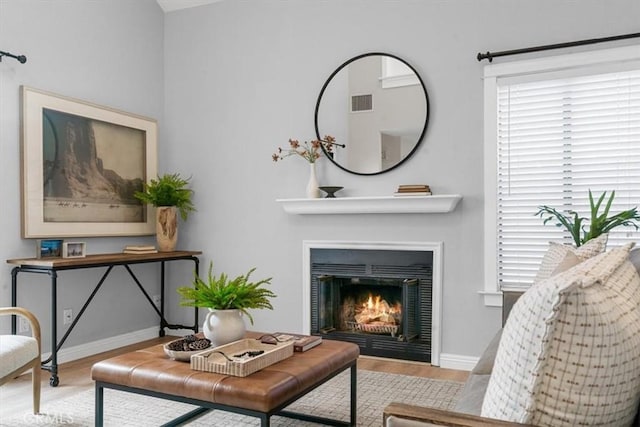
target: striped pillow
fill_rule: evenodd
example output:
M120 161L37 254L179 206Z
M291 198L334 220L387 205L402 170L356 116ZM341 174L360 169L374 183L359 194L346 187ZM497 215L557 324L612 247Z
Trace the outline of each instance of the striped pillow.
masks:
M562 263L568 253L572 253L579 259L583 261L593 257L605 251L608 237L606 233L588 241L578 248L568 245L553 242L549 242L549 248L543 258L533 284L536 284L552 276L557 267Z
M640 276L627 257L632 244L596 256L566 271L541 282L524 293L515 304L505 325L482 409L482 416L542 426L599 426L618 427L631 425L640 400Z

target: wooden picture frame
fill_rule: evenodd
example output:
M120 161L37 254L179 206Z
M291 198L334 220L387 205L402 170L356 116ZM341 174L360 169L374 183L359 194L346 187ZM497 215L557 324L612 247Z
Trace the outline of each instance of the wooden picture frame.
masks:
M84 258L86 255L86 243L84 242L73 241L73 242L63 242L62 257L65 258Z
M22 231L22 238L121 236L151 235L155 233L153 210L133 197L134 191L141 190L144 183L157 176L157 122L152 119L56 94L22 86Z

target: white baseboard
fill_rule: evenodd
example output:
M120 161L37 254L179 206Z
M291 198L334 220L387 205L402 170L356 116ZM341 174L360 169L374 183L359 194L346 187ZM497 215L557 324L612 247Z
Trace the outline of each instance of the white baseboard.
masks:
M454 354L440 353L440 363L439 367L449 369L463 370L470 371L474 368L480 358L474 357Z
M73 361L107 351L158 337L159 326L154 326L149 328L99 340L71 347L60 349L57 354L58 364ZM45 361L51 354L50 352L42 355Z

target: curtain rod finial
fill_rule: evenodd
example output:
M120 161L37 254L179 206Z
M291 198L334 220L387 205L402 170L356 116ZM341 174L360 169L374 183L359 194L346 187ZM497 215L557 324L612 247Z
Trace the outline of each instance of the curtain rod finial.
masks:
M491 63L493 59L493 56L491 52L488 51L484 54L480 52L477 55L477 59L478 61L482 61L484 59L488 59Z
M11 53L3 51L0 51L0 61L3 56L7 56L13 58L17 60L22 64L26 63L28 61L27 60L26 56L22 55L15 55Z

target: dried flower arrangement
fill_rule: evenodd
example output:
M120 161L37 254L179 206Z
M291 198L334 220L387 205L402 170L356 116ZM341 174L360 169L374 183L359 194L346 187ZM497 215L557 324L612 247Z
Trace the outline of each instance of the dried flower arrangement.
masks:
M317 140L305 141L301 145L299 141L295 139L289 139L290 148L284 149L278 146L278 152L272 155L272 160L276 162L290 156L295 155L300 156L310 163L314 163L321 155L322 147L328 153L332 153L332 149L334 145L344 148L345 144L337 144L334 137L327 135L322 140L318 139Z

